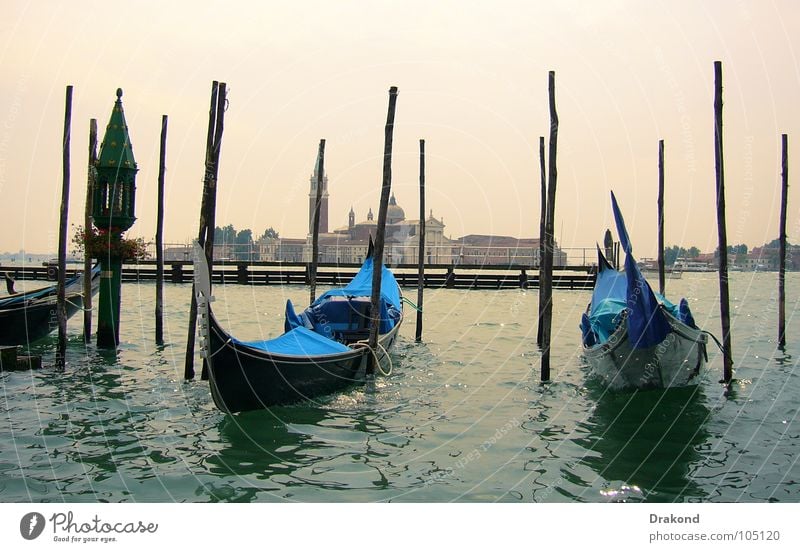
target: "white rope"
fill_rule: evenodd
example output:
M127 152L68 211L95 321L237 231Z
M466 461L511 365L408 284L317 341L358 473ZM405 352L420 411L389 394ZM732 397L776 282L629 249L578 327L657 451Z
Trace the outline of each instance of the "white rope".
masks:
M369 346L368 342L364 341L359 341L351 344L351 347L367 348L373 356L378 370L384 377L390 376L393 370L393 364L390 356L388 352L379 342L375 344L381 349L388 360L389 366L388 371L385 371L381 365L377 352Z
M215 356L224 349L227 345L233 341L233 337L229 337L222 345L219 349L209 355L210 347L207 345L200 347L206 349L206 355L205 357L207 361Z

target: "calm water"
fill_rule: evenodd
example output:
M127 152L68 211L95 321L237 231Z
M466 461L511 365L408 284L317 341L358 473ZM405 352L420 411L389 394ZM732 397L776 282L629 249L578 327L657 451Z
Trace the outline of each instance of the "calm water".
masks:
M0 374L0 501L134 502L301 501L359 502L376 501L572 502L637 501L798 501L800 494L800 423L798 416L800 337L800 273L787 277L788 345L785 351L776 350L777 274L735 273L731 277L736 385L727 397L720 386L721 356L713 344L709 346L710 372L698 389L609 395L596 383L581 362L577 325L590 293L556 290L552 384L539 385L539 353L535 345L537 290L486 292L426 289L425 344L414 344L414 312L408 309L391 376L315 403L231 416L215 410L205 381L182 381L189 286L165 285L166 347L153 344L154 285L123 286L122 345L116 354L83 346L78 316L71 321L67 369ZM255 339L280 333L284 300L307 304L305 288L227 286L215 288L217 316L240 338ZM682 280L668 280L668 297L688 296L698 323L719 336L716 274L686 274ZM33 347L51 364L54 340Z

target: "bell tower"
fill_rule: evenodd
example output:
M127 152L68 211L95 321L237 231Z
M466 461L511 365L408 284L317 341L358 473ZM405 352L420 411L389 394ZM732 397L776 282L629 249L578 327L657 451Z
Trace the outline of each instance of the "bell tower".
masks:
M319 234L328 233L328 176L324 175L322 181L322 192L320 208ZM317 191L317 175L315 170L310 179L309 206L309 234L313 233L313 220Z

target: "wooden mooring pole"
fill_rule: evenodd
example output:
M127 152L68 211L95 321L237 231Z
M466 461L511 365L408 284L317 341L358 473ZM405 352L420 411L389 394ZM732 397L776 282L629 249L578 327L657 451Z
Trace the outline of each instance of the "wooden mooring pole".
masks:
M397 93L397 87L392 86L389 91L389 102L385 132L382 185L379 210L373 254L373 268L371 298L371 309L370 313L371 321L368 345L371 351L376 351L381 320L380 303L385 230L392 175L391 164L394 120L395 116ZM374 374L376 354L368 354L368 359L366 373L370 375Z
M204 182L201 203L198 237L198 244L204 247L207 228L206 214L210 200L212 184L211 182L213 158L214 130L217 113L217 98L219 86L218 81L213 81L212 86L206 149ZM194 357L197 313L197 307L194 284L193 283L191 294L185 362L184 379L193 379L195 375L194 366ZM209 265L210 270L213 265Z
M90 121L89 146L89 156L87 174L87 184L84 219L84 233L91 232L93 223L92 216L94 187L95 185L97 154L97 120L93 118ZM83 292L83 334L85 343L89 343L91 339L92 317L92 279L91 275L92 261L88 248L84 247Z
M423 324L424 263L425 259L425 229L426 225L425 216L425 139L419 139L420 157L419 182L419 191L420 195L419 206L419 230L418 247L419 251L418 258L418 275L417 298L416 327L415 342L422 342Z
M163 290L164 268L163 243L164 205L165 178L166 166L166 145L168 122L168 115L162 115L162 120L160 142L160 150L157 195L157 225L155 237L156 257L156 282L155 287L156 291L155 306L155 341L157 345L163 345Z
M554 220L557 176L556 159L558 128L559 124L555 101L555 71L550 71L548 77L548 84L550 119L549 153L548 157L549 173L547 196L547 213L545 229L545 271L543 281L540 281L540 286L545 286L544 308L543 312L542 353L540 376L542 382L550 381L550 364L552 315L553 303L552 298L553 286Z
M788 134L782 134L781 139L781 145L782 155L781 159L782 175L781 198L779 237L779 266L778 289L778 346L785 349L786 341L785 331L786 327L785 318L785 280L787 240L786 229L788 190Z
M544 293L542 285L544 277L545 237L546 218L547 208L547 179L545 155L545 138L540 136L539 141L540 177L541 181L540 188L541 205L540 210L539 241L539 303L538 312L537 345L542 346L542 336L543 326L542 322L544 306Z
M219 119L224 116L225 98L225 84L213 81L212 88L206 151L204 185L203 189L198 237L198 242L205 250L209 267L213 266L212 261L208 254L208 244L213 248L213 240L215 212L217 164L219 156L219 147L221 143L222 123ZM196 300L193 287L190 308L188 333L185 362L185 379L194 379L194 352L197 310Z
M218 88L214 136L212 151L212 172L210 180L210 194L206 216L206 238L204 246L208 266L213 268L216 219L216 202L221 144L224 127L224 116L227 105L226 83L220 82ZM205 358L202 363L201 380L207 380L209 376L207 362ZM209 281L209 286L213 285Z
M722 114L723 103L722 96L722 67L720 61L714 61L715 83L715 97L714 101L715 121L715 162L716 184L717 217L719 244L719 273L720 307L723 349L723 382L728 384L732 381L733 375L732 344L730 322L727 250L724 181Z
M62 148L63 172L59 231L58 254L57 297L57 305L58 341L55 361L57 367L64 368L66 361L67 322L65 284L68 214L70 178L70 141L72 108L73 86L69 84L66 88L65 113Z
M658 212L657 216L658 226L658 253L657 260L659 276L659 292L663 297L665 294L665 269L664 246L664 228L665 224L664 215L664 139L658 141L658 195L657 204Z
M316 298L316 281L318 265L319 247L319 239L320 213L323 194L324 178L324 163L325 139L320 139L315 169L316 179L316 192L312 222L312 249L310 271L309 275L310 283L310 298L309 305L313 304Z

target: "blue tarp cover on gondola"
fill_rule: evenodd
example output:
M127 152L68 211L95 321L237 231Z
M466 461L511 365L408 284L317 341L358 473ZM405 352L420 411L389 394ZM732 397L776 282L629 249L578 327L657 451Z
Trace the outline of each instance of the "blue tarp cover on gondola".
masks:
M588 317L582 318L581 327L585 346L606 342L621 320L623 312L627 309L628 317L627 322L628 336L634 348L648 348L660 343L671 330L668 322L658 306L660 305L677 319L694 327L694 321L686 301L682 299L680 307L675 305L659 294L654 292L642 274L632 254L632 249L623 218L615 197L612 191L612 205L622 248L626 253L624 273L613 270L598 249L599 268Z
M349 342L362 338L358 335L368 330L370 318L369 314L373 272L373 261L370 256L363 264L359 271L347 286L330 290L322 295L303 311L297 314L291 301L286 301L285 330L290 332L293 328L304 327L324 337L335 341ZM384 266L382 270L379 333L383 334L392 330L400 320L402 307L399 287L393 274Z
M634 348L649 348L661 342L671 330L668 322L658 307L658 300L648 283L641 273L632 253L632 248L621 212L615 197L612 191L611 195L613 212L622 247L626 254L625 263L625 275L627 282L628 336Z
M394 276L386 267L382 265L381 286L381 296L379 333L386 333L392 329L400 319L401 303L400 289ZM322 295L304 312L308 315L321 305L336 297L371 297L373 270L373 260L371 256L364 261L360 270L347 286L330 290ZM313 314L309 317L314 318Z
M359 271L350 283L344 287L331 290L325 293L316 300L313 304L317 304L329 297L334 296L363 296L370 297L372 288L373 266L373 259L370 257L366 259ZM381 296L392 305L400 311L401 305L400 291L394 275L383 265L381 276Z
M249 342L245 342L233 339L234 343L251 347L270 353L277 354L299 356L308 356L334 354L352 350L344 345L316 333L304 327L300 326L274 339Z

